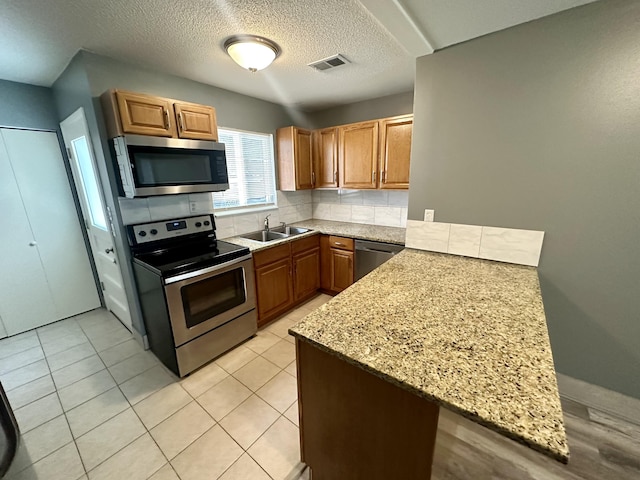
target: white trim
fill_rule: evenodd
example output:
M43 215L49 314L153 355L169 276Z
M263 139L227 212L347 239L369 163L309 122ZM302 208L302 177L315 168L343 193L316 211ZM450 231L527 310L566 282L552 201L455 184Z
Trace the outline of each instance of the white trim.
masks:
M558 388L561 396L580 403L586 406L600 410L636 424L640 426L640 400L605 388L576 379L558 372L557 374Z

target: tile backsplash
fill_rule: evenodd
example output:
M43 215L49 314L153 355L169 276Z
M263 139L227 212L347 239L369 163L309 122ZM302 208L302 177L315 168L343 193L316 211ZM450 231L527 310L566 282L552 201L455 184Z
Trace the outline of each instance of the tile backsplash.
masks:
M453 224L438 222L428 222L409 220L407 224L406 239L405 245L410 248L446 253L531 266L538 266L544 236L544 232L539 231L468 225Z
M277 191L277 199L278 207L270 210L266 210L258 212L241 214L220 216L216 216L216 220L217 234L218 238L225 238L250 232L262 229L264 225L264 218L269 215L269 222L272 227L278 226L280 222L284 222L288 224L312 218L312 198L311 191L307 191L285 192Z
M277 192L277 208L250 213L216 215L217 238L225 238L258 230L263 228L265 215L269 215L270 226L277 226L281 222L292 223L313 218L329 220L390 226L406 227L408 191L383 191L331 190L304 190L293 192ZM185 195L172 195L130 199L120 197L119 202L124 224L128 225L170 219L185 216L214 213L211 192Z
M318 219L370 224L386 226L405 227L407 217L408 191L356 190L313 190L313 218Z

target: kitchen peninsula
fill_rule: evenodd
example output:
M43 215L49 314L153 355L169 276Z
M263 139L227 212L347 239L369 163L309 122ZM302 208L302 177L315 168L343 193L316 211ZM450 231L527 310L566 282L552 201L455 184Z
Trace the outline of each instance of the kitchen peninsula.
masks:
M537 271L531 267L407 249L289 329L296 339L302 460L311 467L314 479L337 478L430 478L439 407L450 410L566 463L569 455Z

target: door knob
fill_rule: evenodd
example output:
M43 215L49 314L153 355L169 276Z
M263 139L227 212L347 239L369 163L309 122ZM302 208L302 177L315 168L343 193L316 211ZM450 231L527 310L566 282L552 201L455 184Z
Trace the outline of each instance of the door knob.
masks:
M105 253L108 254L114 252L114 248L112 247L105 249Z

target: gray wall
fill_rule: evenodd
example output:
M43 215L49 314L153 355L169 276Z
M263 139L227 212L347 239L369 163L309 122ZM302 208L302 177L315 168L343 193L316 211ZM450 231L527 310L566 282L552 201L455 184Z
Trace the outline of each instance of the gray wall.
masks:
M640 69L640 2L632 0L611 0L594 3L455 46L418 59L409 210L409 219L423 219L423 208L434 208L437 221L541 230L546 231L539 272L555 363L560 372L640 399L640 248Z
M308 123L302 126L309 128L321 128L399 115L413 113L414 91L406 92L339 106L307 114Z
M55 111L51 89L47 88L8 81L0 79L0 126L52 130L58 130L58 121Z
M294 120L289 111L283 106L176 76L160 73L86 52L80 52L87 72L92 96L97 97L109 88L118 88L213 106L216 108L218 126L267 133L274 133L276 128L293 124Z

